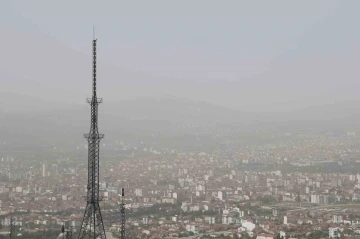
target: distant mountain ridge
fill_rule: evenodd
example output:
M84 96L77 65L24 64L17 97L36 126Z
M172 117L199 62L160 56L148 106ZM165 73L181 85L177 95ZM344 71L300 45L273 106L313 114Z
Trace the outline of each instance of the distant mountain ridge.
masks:
M148 143L158 139L162 142L178 138L184 139L195 136L200 132L208 134L207 138L211 139L218 132L205 130L213 128L229 134L234 130L234 134L238 131L254 131L271 130L280 133L286 131L302 130L310 128L320 130L353 130L360 129L360 114L356 111L357 101L346 107L339 104L311 108L293 112L263 113L256 113L242 112L204 102L198 102L175 98L144 98L115 102L105 102L99 106L99 130L106 135L104 143L116 140L128 140L137 142L146 139ZM82 136L89 130L90 108L88 104L66 104L39 100L32 97L20 96L10 93L0 95L0 142L6 142L10 145L31 145L64 144L81 145L86 144Z
M360 106L360 102L356 101L343 102L319 106L315 106L299 110L284 112L244 112L200 101L195 101L173 97L147 97L129 100L117 101L107 101L105 96L104 103L99 106L99 119L111 124L118 120L126 122L144 122L148 121L157 122L166 122L174 124L205 125L228 124L247 124L256 123L277 124L282 123L287 124L303 122L332 122L336 123L345 122L356 122L360 121L360 112L357 110ZM61 102L53 101L46 101L33 97L11 93L0 93L0 114L6 112L11 116L18 115L35 119L48 119L76 125L81 125L89 120L89 106L85 102L82 104L65 104Z

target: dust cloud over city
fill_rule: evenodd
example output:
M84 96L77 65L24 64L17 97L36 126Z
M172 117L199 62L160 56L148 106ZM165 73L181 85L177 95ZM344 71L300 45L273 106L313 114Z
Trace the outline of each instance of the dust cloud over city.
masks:
M247 239L332 238L360 238L360 79L360 35L358 29L360 2L355 0L288 1L284 0L260 1L159 1L56 1L35 0L31 1L2 1L0 10L0 238L243 238Z

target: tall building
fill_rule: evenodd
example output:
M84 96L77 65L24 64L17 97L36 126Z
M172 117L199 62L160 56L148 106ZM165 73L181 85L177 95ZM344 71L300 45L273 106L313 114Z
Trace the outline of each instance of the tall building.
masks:
M142 189L135 189L135 195L138 196L142 196Z
M52 167L53 171L53 175L56 176L58 176L58 172L59 174L58 169L58 164L53 164Z
M340 234L341 236L339 228L329 228L329 239L335 239L340 238Z
M45 177L47 176L46 165L44 164L42 164L42 176Z
M343 223L343 219L342 215L333 215L333 223Z
M313 194L312 193L310 200L310 202L315 204L319 204L319 195Z
M274 208L273 207L272 212L273 216L276 217L278 216L278 210Z
M226 198L226 192L224 191L218 191L218 198L221 200L225 200Z
M319 204L324 205L330 204L329 203L330 200L328 199L330 198L329 195L320 195L319 198Z

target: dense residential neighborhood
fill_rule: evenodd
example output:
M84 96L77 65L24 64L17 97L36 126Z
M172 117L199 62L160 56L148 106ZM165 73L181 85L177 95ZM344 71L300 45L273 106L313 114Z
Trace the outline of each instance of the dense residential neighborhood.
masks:
M183 237L213 238L225 236L264 239L279 237L294 238L312 236L317 239L335 234L344 237L354 237L360 233L360 174L355 172L360 165L358 161L360 140L352 136L317 135L310 137L302 136L280 140L264 145L253 145L241 146L236 150L190 153L168 153L153 149L149 151L142 148L142 153L123 156L116 160L114 155L110 155L101 162L100 183L102 213L107 230L112 232L116 236L120 227L120 214L121 188L125 188L126 216L127 235L133 238L160 238ZM79 227L85 205L87 170L85 162L81 164L75 163L77 159L68 157L56 158L47 161L27 158L27 161L9 154L2 157L0 193L1 205L1 225L5 233L8 229L9 221L12 217L19 233L59 230L62 224L76 232ZM122 143L115 142L106 148L130 148ZM58 150L52 149L52 155L61 155Z

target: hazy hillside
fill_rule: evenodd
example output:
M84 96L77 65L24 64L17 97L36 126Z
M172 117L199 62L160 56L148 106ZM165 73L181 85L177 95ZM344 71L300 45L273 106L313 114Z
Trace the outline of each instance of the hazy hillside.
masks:
M234 120L235 111L221 107L202 102L195 102L172 98L164 98L160 99L148 98L116 102L107 102L106 100L100 105L99 110L100 131L108 135L110 139L118 138L122 139L138 137L145 137L157 132L166 132L171 135L177 132L181 134L181 128L188 127L195 125L200 126L213 125L217 123L221 123L226 124ZM2 133L0 137L3 140L16 142L29 140L33 143L38 142L46 142L48 140L56 142L64 140L70 142L83 142L82 134L87 132L89 127L90 107L87 103L80 105L64 104L44 101L30 97L7 93L1 96L1 114L0 124Z
M115 102L107 102L105 97L104 103L99 106L99 130L107 135L105 141L117 139L126 140L133 140L151 138L157 135L167 139L185 135L211 133L203 129L212 128L217 128L219 132L229 130L268 130L291 131L311 128L318 129L350 130L360 128L360 114L356 112L357 102L352 102L316 107L290 112L268 113L253 113L241 112L203 102L197 102L174 98L145 98ZM81 144L85 143L82 134L87 132L89 128L90 106L86 103L75 105L44 101L35 98L7 93L0 96L1 103L0 112L0 141L24 144L62 143Z
M172 125L182 125L199 126L233 124L233 125L246 124L244 125L265 124L293 124L319 122L323 124L337 124L342 122L346 123L358 121L360 114L357 109L360 102L343 102L321 106L311 107L300 110L285 112L260 112L256 113L252 112L243 112L211 104L206 102L194 101L172 97L160 97L156 98L146 97L137 99L118 101L107 101L105 96L103 104L99 105L99 118L102 123L102 127L106 129L116 129L119 122L136 125L139 129L156 129L156 121L162 129ZM2 93L0 96L0 114L4 114L11 117L30 118L34 120L45 121L57 126L66 125L71 125L75 127L79 127L88 126L90 106L86 103L78 104L66 104L55 101L46 101L33 97L9 93ZM147 123L151 124L151 128L146 126Z

